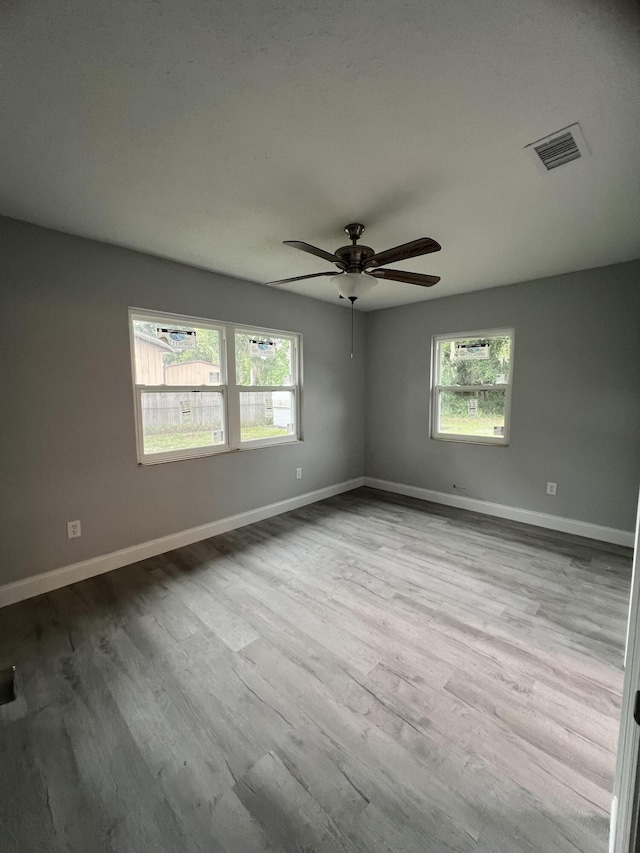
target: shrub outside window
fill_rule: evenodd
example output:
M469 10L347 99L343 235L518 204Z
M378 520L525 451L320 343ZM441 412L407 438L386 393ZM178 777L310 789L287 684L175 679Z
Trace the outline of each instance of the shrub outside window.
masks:
M508 445L509 441L509 428L514 346L514 329L500 329L489 331L470 332L453 335L441 335L433 337L432 364L432 412L431 437L437 439L484 444Z
M145 464L188 458L300 440L299 416L300 398L299 385L301 340L300 335L258 328L249 328L184 316L130 309L130 337L135 399L138 461Z

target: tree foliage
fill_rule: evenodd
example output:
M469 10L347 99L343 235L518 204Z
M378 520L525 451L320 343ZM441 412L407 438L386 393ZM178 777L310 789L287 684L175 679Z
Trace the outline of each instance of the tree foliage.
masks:
M236 376L238 385L271 386L286 384L291 384L291 371L292 345L290 340L286 339L269 338L275 345L275 355L267 357L255 356L250 355L250 341L255 338L244 333L236 333Z
M508 374L510 357L510 341L508 337L485 339L464 340L465 344L474 344L489 343L489 358L483 359L463 359L456 357L455 341L447 342L441 346L441 385L491 385L496 384L498 376Z
M489 343L489 358L479 359L462 359L456 356L456 341L443 343L440 349L440 385L451 386L495 385L499 388L508 377L510 362L510 340L507 336L487 339L465 339L463 343L472 344ZM476 391L478 392L443 393L441 403L441 413L444 417L448 415L461 416L468 414L470 399L477 399L478 417L487 417L500 416L504 411L504 394L497 391Z

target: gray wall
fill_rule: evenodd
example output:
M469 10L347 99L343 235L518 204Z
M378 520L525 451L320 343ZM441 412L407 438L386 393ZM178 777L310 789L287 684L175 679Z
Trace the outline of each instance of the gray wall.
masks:
M640 477L640 262L632 262L376 312L368 316L367 331L366 458L366 475L452 494L454 483L467 486L466 496L626 530L633 530ZM429 439L429 384L431 336L438 334L497 328L514 326L516 339L510 446L506 447L470 445ZM546 481L558 482L558 497L546 496Z
M212 521L363 475L452 493L452 483L466 484L468 496L628 530L632 529L640 470L639 430L640 416L639 369L640 261L356 316L356 357L349 359L349 310L130 251L0 218L1 387L0 584ZM137 466L127 322L127 307L132 306L296 331L304 334L304 443L151 466ZM516 338L511 444L506 448L465 445L429 440L429 377L431 336L435 334L514 325ZM83 538L67 541L65 522L81 518ZM559 482L557 498L545 496L546 480ZM304 467L303 480L294 480L297 466Z
M363 475L364 411L365 317L356 314L356 356L349 358L350 317L347 309L184 266L146 255L0 218L0 304L2 311L2 405L1 432L2 490L0 500L0 584L146 541ZM127 310L129 305L303 333L304 356L303 443L150 466L137 466ZM66 520L82 519L82 539L66 540ZM295 467L303 466L303 480L295 481Z

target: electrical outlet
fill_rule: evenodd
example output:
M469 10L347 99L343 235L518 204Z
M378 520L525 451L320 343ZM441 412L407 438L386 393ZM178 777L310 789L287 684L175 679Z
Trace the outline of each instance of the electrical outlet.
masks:
M300 467L296 468L296 479L302 479L302 469L303 468Z
M546 492L548 495L555 496L557 495L557 483L553 482L547 482L547 485Z
M68 539L78 538L81 537L81 524L80 520L73 521L67 522L67 535Z

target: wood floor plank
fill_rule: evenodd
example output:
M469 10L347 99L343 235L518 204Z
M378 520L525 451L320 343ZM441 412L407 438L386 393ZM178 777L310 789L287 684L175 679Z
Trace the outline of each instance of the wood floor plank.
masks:
M17 664L18 700L0 708L0 846L3 853L131 853L502 853L604 853L622 688L622 656L630 578L630 553L625 549L362 488L1 610L0 615L0 667Z

